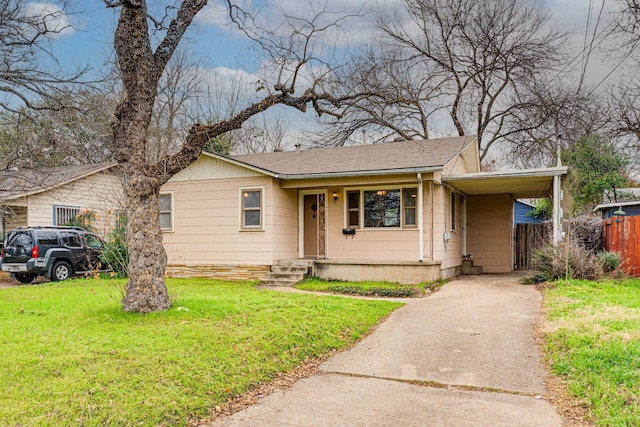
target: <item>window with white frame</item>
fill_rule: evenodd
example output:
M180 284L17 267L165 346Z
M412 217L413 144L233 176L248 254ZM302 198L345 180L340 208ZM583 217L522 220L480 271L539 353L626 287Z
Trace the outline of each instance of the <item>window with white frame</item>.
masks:
M346 223L347 227L354 228L411 228L416 227L417 212L417 187L408 187L410 188L347 190Z
M173 213L173 193L161 193L159 196L159 216L160 226L163 231L173 231L172 211Z
M54 205L54 225L59 226L68 224L78 215L80 211L79 207L62 206Z
M242 188L240 192L241 196L240 207L240 225L242 230L263 230L263 188Z
M450 214L451 220L451 229L453 232L456 228L456 200L457 196L455 192L451 191L450 198L450 206L451 210Z
M347 191L347 228L358 228L360 224L360 190L356 191Z
M417 225L416 218L417 220L417 188L405 188L402 190L403 196L403 210L404 214L403 219L403 225L406 227L416 227Z

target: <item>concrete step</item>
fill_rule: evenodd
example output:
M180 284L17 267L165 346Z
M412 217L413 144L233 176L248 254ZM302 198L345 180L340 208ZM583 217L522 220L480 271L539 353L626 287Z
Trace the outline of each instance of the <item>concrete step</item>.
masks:
M270 273L267 273L267 277L261 281L261 284L267 286L294 286L312 273L313 265L313 260L295 259L297 260L278 260L272 267Z
M474 265L474 261L472 260L465 259L462 263L461 273L464 275L478 275L482 274L482 267L480 266L476 266Z
M285 274L308 274L310 266L296 265L289 266L281 265L277 265L277 264L272 267L272 273Z
M296 280L300 281L304 279L306 275L305 273L273 273L273 272L267 274L267 278L275 280L281 279L284 280Z
M292 260L278 260L275 265L278 266L287 266L291 267L292 266L313 267L314 261L315 260L299 259L294 259Z

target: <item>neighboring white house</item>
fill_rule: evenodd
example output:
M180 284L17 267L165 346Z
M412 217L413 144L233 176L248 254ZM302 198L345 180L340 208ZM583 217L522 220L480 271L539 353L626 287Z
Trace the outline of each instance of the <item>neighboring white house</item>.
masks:
M5 171L0 177L0 235L19 226L45 226L65 224L81 211L92 210L96 215L96 228L99 233L105 235L114 223L118 214L123 211L122 199L122 187L120 179L116 174L114 162L36 170L32 169Z

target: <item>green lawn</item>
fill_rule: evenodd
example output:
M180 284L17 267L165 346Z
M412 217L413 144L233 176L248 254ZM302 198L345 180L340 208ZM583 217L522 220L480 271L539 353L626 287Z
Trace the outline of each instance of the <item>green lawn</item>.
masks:
M313 277L307 279L296 285L297 289L352 295L387 297L419 297L424 296L427 292L436 290L443 285L446 281L440 280L428 283L422 283L409 285L392 282L371 281L355 282L328 280Z
M567 381L570 393L586 404L598 426L640 426L640 279L614 282L562 281L554 288L546 291L546 305L550 311L545 327L547 331L547 350L552 362L552 370Z
M320 356L332 350L345 348L401 304L384 301L365 301L338 297L290 294L256 290L253 283L227 282L198 279L168 280L169 293L174 297L174 306L167 312L142 315L124 313L119 309L123 281L89 279L0 289L0 424L25 426L110 425L185 425L189 420L205 417L218 404L299 365L308 357Z

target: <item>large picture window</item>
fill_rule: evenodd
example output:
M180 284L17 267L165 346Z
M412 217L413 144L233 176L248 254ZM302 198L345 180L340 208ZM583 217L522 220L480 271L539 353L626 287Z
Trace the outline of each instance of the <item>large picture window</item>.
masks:
M400 227L400 190L376 190L372 191L364 191L364 227Z
M260 230L263 228L262 217L262 189L250 188L252 189L241 189L241 229L254 230Z
M417 200L417 187L412 187L398 189L378 189L350 190L346 192L346 226L350 228L413 228L417 226L418 205Z
M159 196L159 217L161 229L165 231L169 231L173 230L172 216L173 206L173 193L161 193Z

